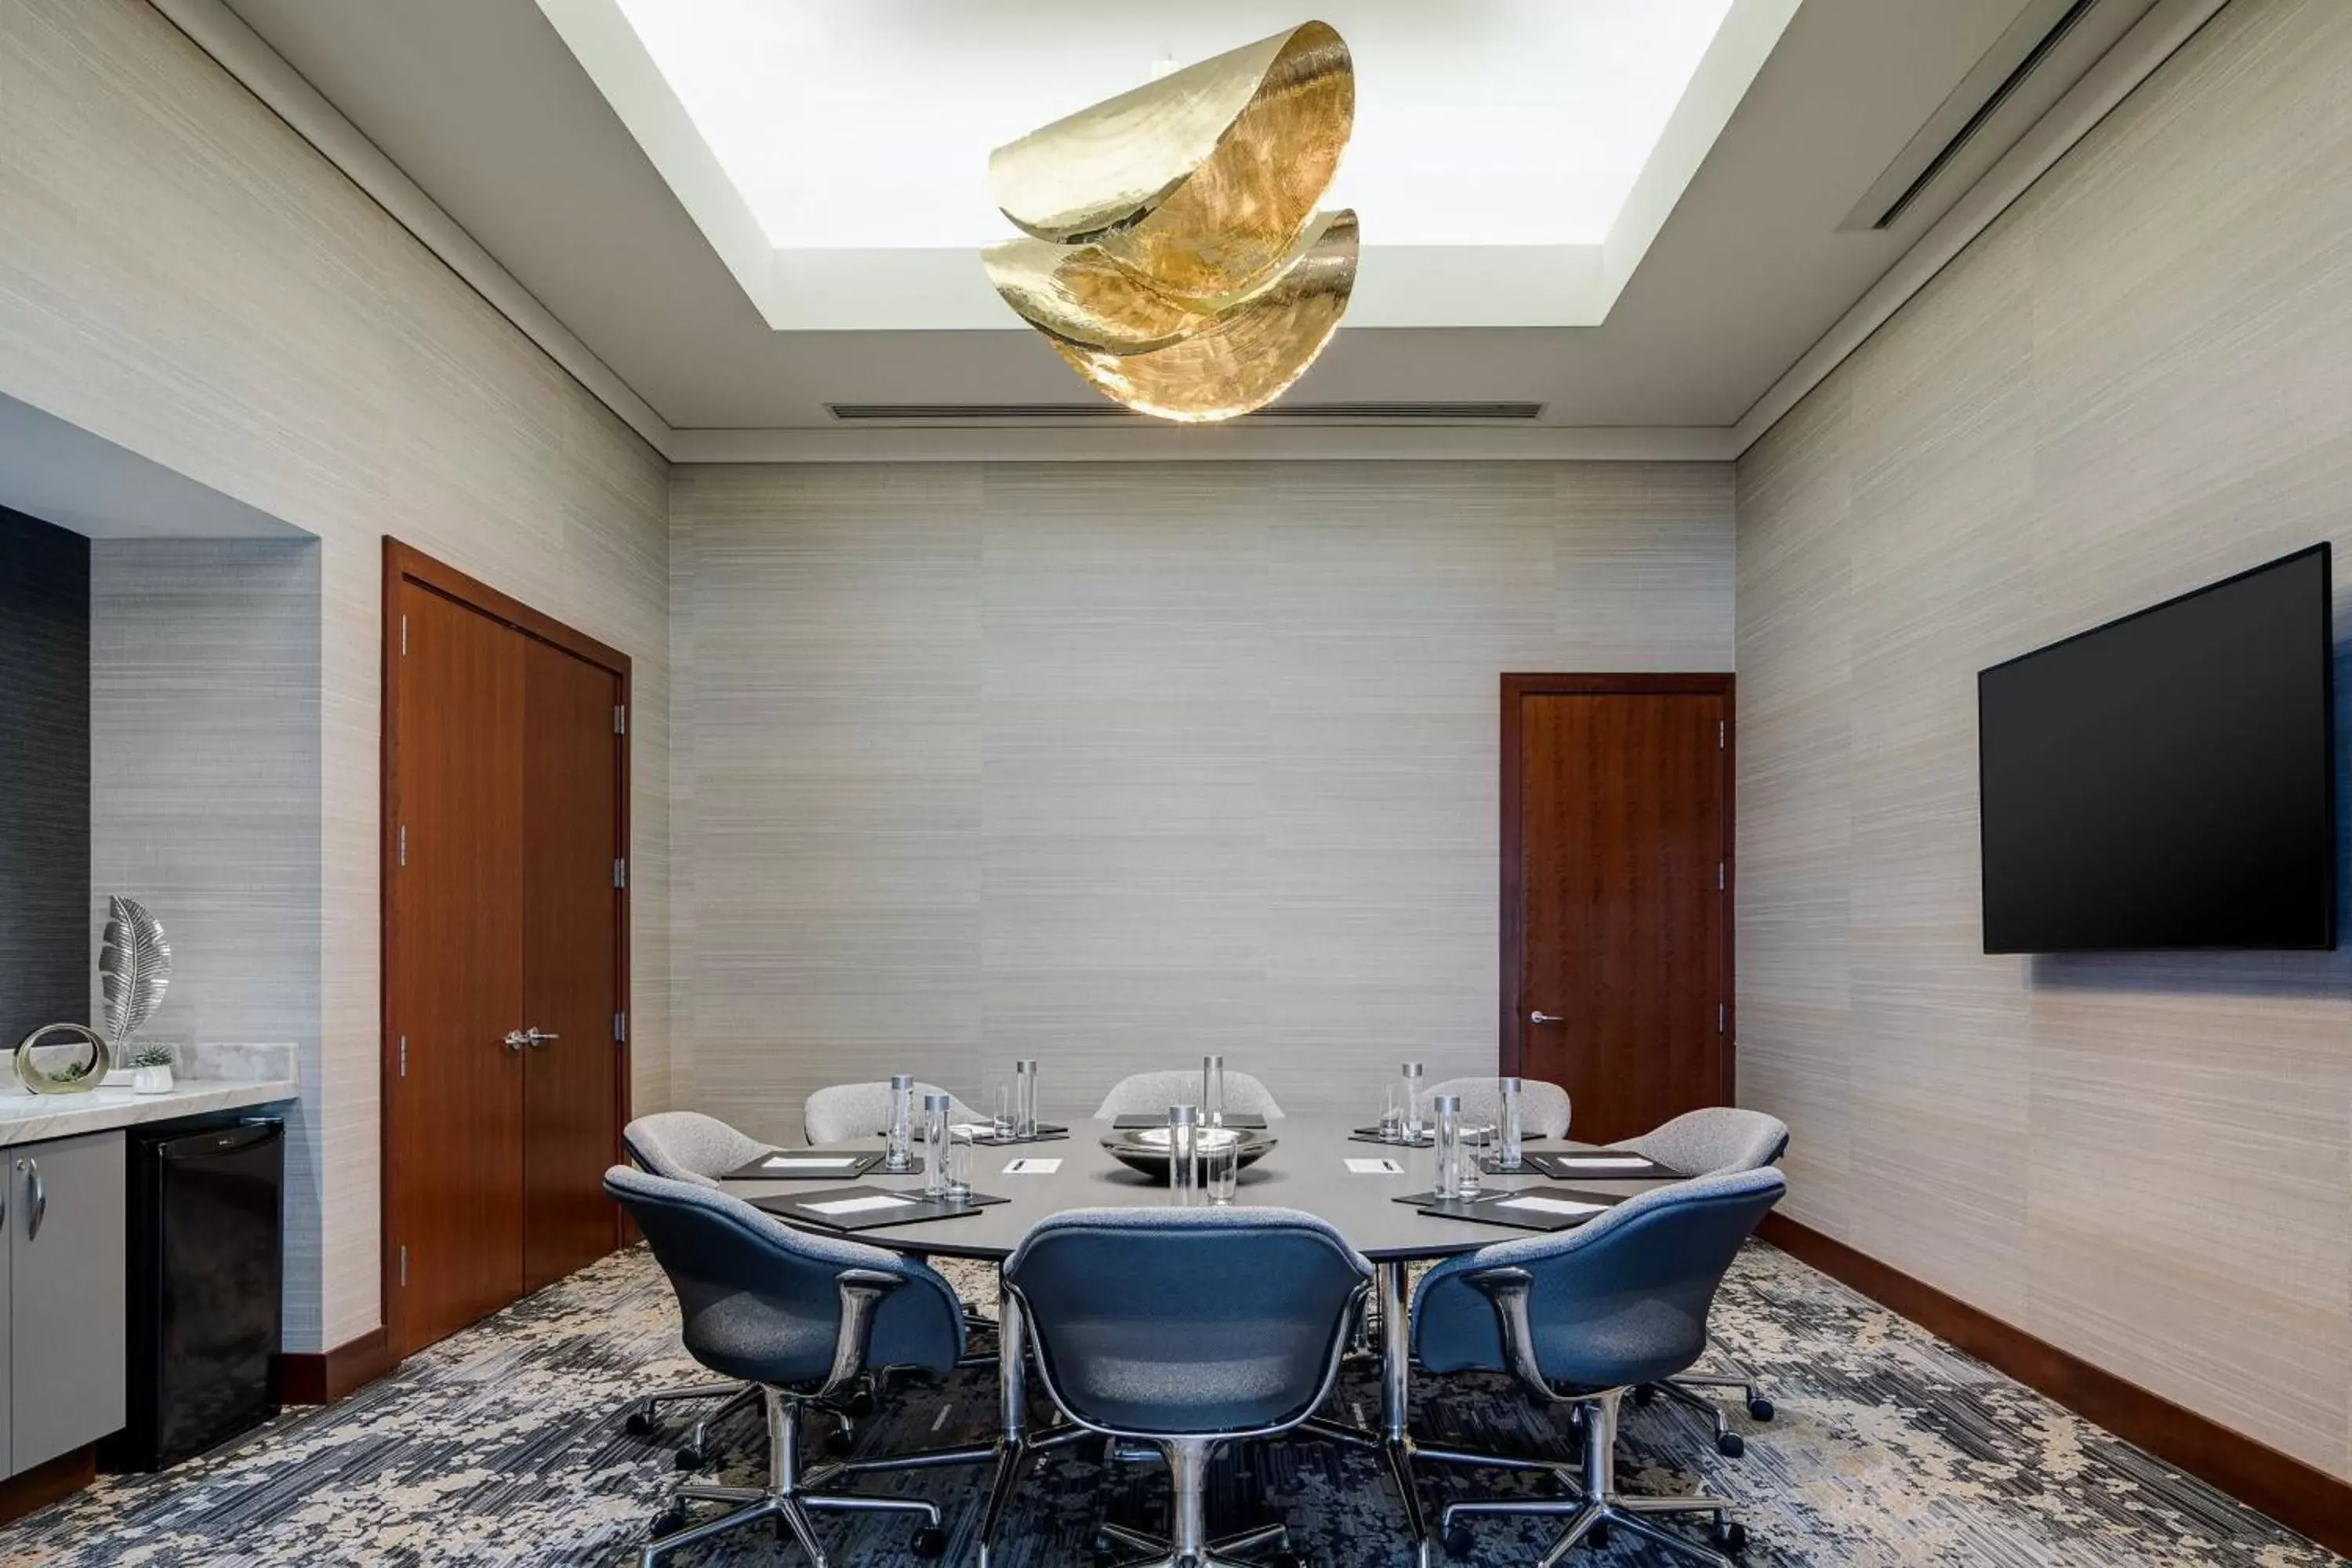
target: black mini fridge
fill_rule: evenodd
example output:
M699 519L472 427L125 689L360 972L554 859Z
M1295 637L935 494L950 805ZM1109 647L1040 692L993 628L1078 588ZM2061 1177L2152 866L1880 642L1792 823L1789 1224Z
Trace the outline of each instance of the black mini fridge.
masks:
M278 1362L282 1331L284 1122L230 1114L130 1129L129 1325L126 1429L101 1447L100 1460L109 1470L158 1470L224 1442L274 1416L279 1408Z

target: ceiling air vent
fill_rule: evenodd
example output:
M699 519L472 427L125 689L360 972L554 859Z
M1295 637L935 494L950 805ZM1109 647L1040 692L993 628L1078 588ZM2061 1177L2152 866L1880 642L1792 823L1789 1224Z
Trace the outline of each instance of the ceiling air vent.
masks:
M1064 404L827 404L827 410L835 421L849 423L910 424L966 424L1157 423L1106 400ZM1359 425L1424 425L1538 421L1545 405L1529 402L1276 402L1243 417L1248 421L1314 422Z
M1840 226L1848 230L1889 228L1917 208L1930 221L1977 181L2156 4L2156 0L2029 0L2008 28L1887 167Z

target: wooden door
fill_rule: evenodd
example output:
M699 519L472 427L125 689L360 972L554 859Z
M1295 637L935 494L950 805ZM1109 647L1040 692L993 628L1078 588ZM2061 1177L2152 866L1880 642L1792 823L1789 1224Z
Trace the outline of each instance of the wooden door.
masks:
M525 1058L523 1287L535 1290L614 1249L616 1210L601 1190L602 1173L617 1160L614 998L619 967L615 921L621 849L617 837L619 782L613 740L620 691L614 673L545 643L530 641L526 648L523 763L522 1016L532 1042Z
M505 1038L521 1026L523 840L522 749L524 643L508 626L412 581L400 584L394 632L404 644L393 740L394 864L390 872L387 985L396 1059L387 1099L386 1182L393 1262L387 1321L394 1352L403 1356L514 1300L521 1292L523 1059Z
M620 1238L618 1214L600 1190L626 1116L626 658L430 559L386 541L385 598L383 1222L386 1339L395 1358L430 1343L613 1249Z
M1635 1136L1690 1109L1731 1101L1730 959L1730 678L1727 676L1506 677L1502 1056L1505 1070L1559 1083L1572 1097L1572 1137L1598 1142Z

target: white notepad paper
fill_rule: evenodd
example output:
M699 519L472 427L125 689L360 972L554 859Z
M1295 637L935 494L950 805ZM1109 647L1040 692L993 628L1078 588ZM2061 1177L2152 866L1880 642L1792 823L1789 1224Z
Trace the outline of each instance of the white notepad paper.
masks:
M762 1163L762 1169L795 1171L800 1170L835 1170L846 1168L857 1163L855 1156L801 1157L786 1156L771 1156Z
M1536 1196L1526 1196L1498 1201L1495 1207L1524 1209L1540 1213L1562 1215L1586 1215L1602 1212L1606 1205Z
M1047 1175L1056 1173L1063 1162L1060 1158L1026 1157L1013 1160L1003 1168L1003 1173L1018 1175Z
M1630 1170L1645 1171L1650 1168L1650 1162L1645 1158L1638 1156L1601 1156L1572 1154L1554 1156L1560 1163L1584 1170Z
M801 1205L813 1212L828 1215L842 1215L871 1211L897 1206L912 1206L916 1200L886 1194L878 1194L810 1204Z
M1383 1158L1350 1158L1346 1159L1345 1163L1350 1173L1364 1174L1400 1174L1402 1169L1393 1160Z

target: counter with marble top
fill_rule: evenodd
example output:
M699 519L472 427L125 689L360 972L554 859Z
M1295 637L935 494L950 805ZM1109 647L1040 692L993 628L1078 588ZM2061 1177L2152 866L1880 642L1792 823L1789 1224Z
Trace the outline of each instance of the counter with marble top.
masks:
M211 1112L246 1109L295 1100L299 1095L299 1084L291 1079L186 1079L163 1094L137 1094L127 1085L105 1085L89 1091L67 1095L0 1094L0 1148Z

